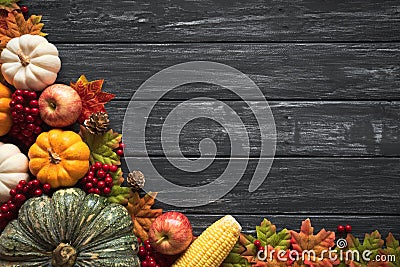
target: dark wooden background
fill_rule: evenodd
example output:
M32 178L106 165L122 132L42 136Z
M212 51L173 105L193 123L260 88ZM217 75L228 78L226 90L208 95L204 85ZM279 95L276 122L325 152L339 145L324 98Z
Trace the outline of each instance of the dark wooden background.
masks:
M58 46L63 64L59 82L69 83L84 74L91 80L105 78L104 90L118 95L108 106L113 128L120 132L125 109L136 89L147 79L159 71L174 64L197 60L210 60L230 65L248 75L259 86L271 106L275 119L278 137L276 156L269 176L259 189L250 195L246 190L257 161L257 153L260 142L254 134L251 140L252 159L242 180L230 193L215 203L197 208L178 209L158 203L159 207L169 210L175 209L189 215L197 234L218 217L229 213L235 215L246 231L252 231L264 216L280 227L299 229L301 221L309 217L318 231L324 227L334 231L338 224L352 224L356 235L378 229L385 235L390 231L399 237L400 229L400 2L396 0L336 0L287 0L281 1L239 0L146 0L105 0L99 1L77 0L32 0L25 3L29 5L31 13L42 14L48 39ZM167 163L161 148L159 131L163 120L170 110L183 101L198 96L214 97L230 105L244 120L251 136L258 130L254 118L241 100L224 89L198 84L180 87L165 96L154 109L149 120L150 133L147 145L154 163L163 175L182 184L203 184L217 178L230 159L229 148L223 128L212 122L198 120L186 126L181 136L181 150L186 157L199 157L198 145L201 138L212 137L218 145L218 156L212 166L199 175L180 172ZM139 162L143 155L136 153L128 155ZM211 103L198 103L208 109ZM254 105L263 100L254 98Z

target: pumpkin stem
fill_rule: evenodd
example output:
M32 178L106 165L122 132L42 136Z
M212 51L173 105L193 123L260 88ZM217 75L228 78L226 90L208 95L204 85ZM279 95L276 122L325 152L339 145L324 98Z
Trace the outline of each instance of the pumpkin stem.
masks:
M61 242L53 252L52 255L52 263L51 261L52 266L57 267L70 267L74 266L77 257L77 253L75 249L71 246L68 244L62 243Z
M22 65L23 66L25 67L30 64L30 57L24 54L20 48L17 52L17 54Z
M49 159L51 163L55 164L59 164L61 162L61 158L57 153L53 152L51 148L48 148L47 150L49 155Z

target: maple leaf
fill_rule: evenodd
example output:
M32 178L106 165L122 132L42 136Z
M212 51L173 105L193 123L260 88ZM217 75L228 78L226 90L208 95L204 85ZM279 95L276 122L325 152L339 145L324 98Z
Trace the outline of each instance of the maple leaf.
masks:
M48 35L40 31L43 28L44 24L40 22L42 17L42 16L31 15L31 17L26 21L23 14L15 10L8 13L2 26L0 29L0 49L5 48L8 42L13 38L21 36L25 34L29 34L36 35L45 36Z
M155 202L155 198L158 193L152 192L148 193L141 199L138 192L133 192L132 196L127 200L129 201L127 207L126 207L133 221L134 225L134 234L139 237L143 240L148 240L148 231L150 226L155 219L162 214L162 209L151 209Z
M115 132L111 129L105 133L101 135L91 134L84 126L80 126L80 134L83 140L88 146L90 150L90 163L93 164L96 162L100 162L104 164L119 165L121 164L119 156L113 150L117 148L122 139L122 135Z
M257 250L254 244L254 242L256 239L252 236L241 233L238 240L233 248L224 261L221 265L223 267L232 267L251 266L250 261L244 256L249 256L250 260L256 256Z
M310 219L306 219L308 220L303 221L301 227L300 232L290 231L292 237L291 240L292 246L294 250L298 251L301 256L304 251L310 251L316 254L315 255L307 253L304 253L304 258L299 260L293 264L295 266L301 266L324 267L333 267L331 266L341 263L338 259L333 262L328 258L328 253L323 252L327 251L335 245L335 233L330 231L323 229L318 233L314 236L314 229L311 225Z
M347 265L351 267L385 267L389 265L385 262L379 262L373 261L380 252L384 244L380 234L378 231L375 231L370 234L366 234L362 245L359 239L350 234L348 234L346 238L347 242L347 246L348 250L342 251L343 257L345 260ZM365 256L372 260L369 261L364 259L363 254L366 250L369 253ZM350 254L349 251L353 251Z
M18 9L20 9L16 2L20 1L18 0L0 0L0 9L7 11L12 11Z
M97 80L89 82L84 75L81 75L76 83L71 83L70 85L73 89L77 91L77 92L81 98L82 102L82 111L80 116L78 120L81 124L85 120L89 118L93 113L98 112L106 112L104 105L114 98L115 96L114 94L106 93L101 91L103 86L104 80Z
M400 248L399 241L395 239L392 233L389 233L389 234L386 239L386 249L384 250L380 250L380 254L392 257L394 257L389 263L388 261L388 266L392 267L396 267L400 266Z
M109 202L123 205L127 205L129 203L129 199L132 195L133 193L131 189L127 187L122 187L118 185L114 185L112 188L111 192L107 197Z
M290 242L291 236L290 232L286 229L284 229L278 233L276 233L276 226L266 219L264 219L260 225L256 227L257 237L258 240L260 240L262 246L265 247L266 245L270 245L271 246L275 249L280 249L285 250L289 248L290 246Z

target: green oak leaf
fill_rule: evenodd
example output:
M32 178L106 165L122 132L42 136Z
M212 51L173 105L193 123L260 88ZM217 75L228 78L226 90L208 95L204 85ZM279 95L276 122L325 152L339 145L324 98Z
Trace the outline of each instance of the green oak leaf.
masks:
M90 152L90 163L93 164L96 162L100 162L104 164L119 165L121 164L120 157L112 150L117 148L122 139L122 135L115 132L111 129L102 135L98 135L90 133L85 127L81 126L80 130L80 134L84 142L89 146Z
M289 248L290 246L290 242L291 236L290 232L286 229L284 229L278 233L276 233L276 226L266 219L264 219L260 226L256 226L257 237L260 241L262 246L264 247L267 245L269 245L276 249L285 250Z

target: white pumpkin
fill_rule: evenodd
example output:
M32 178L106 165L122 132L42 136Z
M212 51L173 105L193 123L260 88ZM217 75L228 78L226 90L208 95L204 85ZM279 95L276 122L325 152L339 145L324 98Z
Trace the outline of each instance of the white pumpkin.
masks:
M25 180L26 182L29 178L28 169L28 158L20 151L18 147L12 144L4 144L0 142L0 203L6 202L10 196L9 191L14 188L18 184L20 180Z
M61 68L61 61L59 57L57 48L43 37L38 35L33 35L27 34L12 39L8 42L6 47L1 54L1 71L7 82L13 85L16 89L40 91L54 83Z

